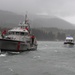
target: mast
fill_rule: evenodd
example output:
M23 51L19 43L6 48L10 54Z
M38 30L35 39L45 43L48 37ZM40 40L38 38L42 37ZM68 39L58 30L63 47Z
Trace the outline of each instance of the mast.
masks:
M29 29L29 34L31 30L30 27L29 20L27 15L27 11L25 17L25 25L26 23Z
M26 11L25 18L25 24L27 24L27 13Z

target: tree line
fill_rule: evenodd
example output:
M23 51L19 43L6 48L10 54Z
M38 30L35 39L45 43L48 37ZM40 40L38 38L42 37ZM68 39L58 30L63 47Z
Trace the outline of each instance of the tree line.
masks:
M59 41L65 40L66 36L67 35L63 32L60 32L60 31L56 33L52 32L53 31L47 32L40 29L32 29L32 33L37 37L37 40L46 41L50 41L61 40Z

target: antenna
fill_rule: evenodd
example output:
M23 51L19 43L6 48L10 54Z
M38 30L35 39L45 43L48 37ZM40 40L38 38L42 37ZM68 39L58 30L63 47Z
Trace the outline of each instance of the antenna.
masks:
M27 14L28 12L26 10L25 19L25 25L26 23L29 29L29 34L31 30L30 27L29 20Z
M27 12L26 10L25 19L25 25L27 22Z

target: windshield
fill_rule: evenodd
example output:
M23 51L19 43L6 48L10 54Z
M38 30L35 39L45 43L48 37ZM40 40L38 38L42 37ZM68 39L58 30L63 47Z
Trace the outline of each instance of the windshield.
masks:
M8 32L7 35L24 35L25 36L29 34L26 32Z

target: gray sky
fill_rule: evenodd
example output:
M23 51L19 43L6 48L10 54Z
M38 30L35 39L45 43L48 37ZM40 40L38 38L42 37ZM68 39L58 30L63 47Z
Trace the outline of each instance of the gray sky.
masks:
M24 14L27 10L30 14L31 13L42 15L55 15L60 17L72 23L75 23L75 0L0 0L0 9L5 10L12 11L17 13Z

